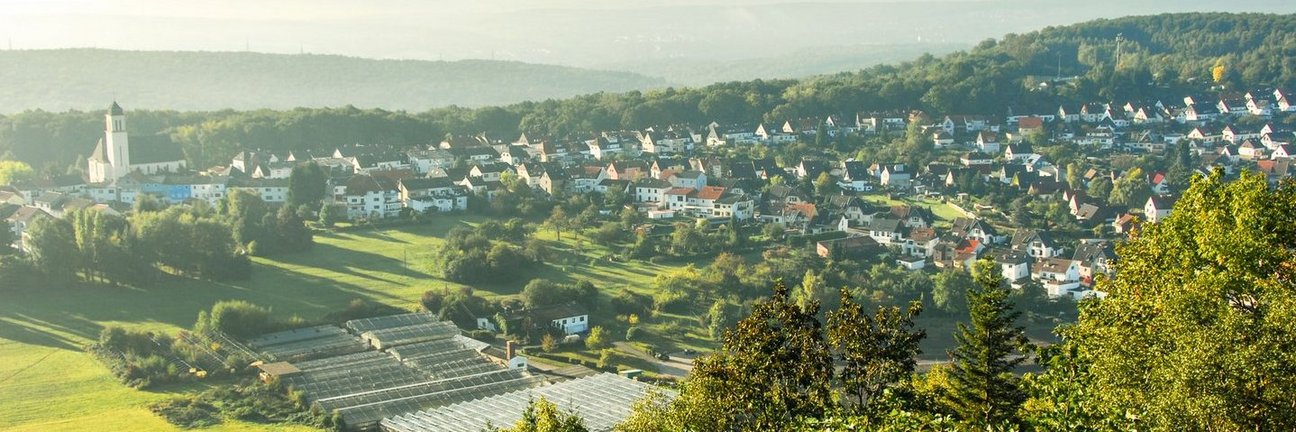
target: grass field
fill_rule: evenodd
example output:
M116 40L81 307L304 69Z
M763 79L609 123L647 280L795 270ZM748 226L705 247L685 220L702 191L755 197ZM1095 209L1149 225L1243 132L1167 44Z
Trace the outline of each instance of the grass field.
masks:
M107 369L81 350L108 324L170 333L192 326L199 311L206 310L219 300L239 299L270 307L280 314L315 319L341 308L358 297L414 311L421 294L429 289L460 286L437 278L425 268L430 249L456 224L474 224L481 219L457 216L437 219L426 225L358 230L317 235L314 251L269 259L256 258L252 279L225 284L176 278L144 288L91 285L0 288L0 416L0 430L175 430L147 410L148 403L201 390L203 383L152 391L132 390L116 381ZM649 284L657 275L691 263L651 264L644 262L620 263L597 259L611 252L572 233L563 233L561 242L556 241L552 230L536 233L569 258L565 264L549 265L534 276L565 282L587 279L600 288L614 290L626 286L638 292L650 293ZM708 349L714 347L693 316L661 315L645 326L644 343L669 349ZM945 351L953 342L954 318L925 316L920 324L929 329L923 359L945 359ZM526 281L474 287L485 297L517 294ZM302 430L307 428L228 422L211 430ZM1048 327L1031 328L1032 337L1047 334ZM709 264L709 258L691 262L701 267Z
M169 430L174 429L146 409L147 404L195 389L182 387L163 391L136 391L119 384L102 365L80 349L94 339L106 324L171 333L192 326L198 312L221 300L239 299L274 308L275 312L312 319L340 309L353 299L362 298L413 310L424 290L459 286L430 275L425 267L429 250L453 225L476 222L470 217L436 219L432 224L385 229L367 229L318 235L314 251L255 261L253 278L224 284L175 278L146 288L81 285L66 287L5 287L0 297L0 375L0 430ZM595 266L579 263L548 269L537 276L564 282L587 278L600 287L634 286L639 290L658 273L677 266L640 263L611 263L604 261ZM582 256L599 257L608 252L565 233L557 248L579 248ZM476 288L487 297L517 293L525 282ZM214 430L292 430L263 424L225 424ZM553 232L540 232L539 237L553 240Z

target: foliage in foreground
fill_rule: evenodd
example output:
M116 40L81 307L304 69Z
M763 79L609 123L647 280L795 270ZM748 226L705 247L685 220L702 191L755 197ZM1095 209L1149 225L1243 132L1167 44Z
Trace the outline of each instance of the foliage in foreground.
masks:
M822 396L831 385L858 402L849 379L827 383L832 373L820 370L827 351L812 338L819 328L789 304L783 288L730 331L717 354L701 359L673 401L653 394L638 403L620 431L672 430L1015 430L1064 431L1296 430L1296 249L1296 180L1271 188L1264 175L1246 175L1229 184L1218 173L1194 182L1165 222L1146 225L1117 251L1121 259L1118 277L1098 283L1108 297L1083 303L1078 324L1058 329L1065 342L1037 351L1044 373L1015 376L1022 340L1014 312L990 263L979 263L974 274L978 287L968 292L971 325L961 326L952 367L940 367L887 384L866 410L850 411L860 403L837 406ZM802 351L806 358L787 359L786 350Z

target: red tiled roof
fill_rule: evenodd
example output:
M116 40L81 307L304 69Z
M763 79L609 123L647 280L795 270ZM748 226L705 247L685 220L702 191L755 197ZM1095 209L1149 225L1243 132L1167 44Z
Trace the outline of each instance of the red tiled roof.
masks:
M725 191L725 187L715 186L705 186L698 192L697 197L698 199L713 200L718 199Z

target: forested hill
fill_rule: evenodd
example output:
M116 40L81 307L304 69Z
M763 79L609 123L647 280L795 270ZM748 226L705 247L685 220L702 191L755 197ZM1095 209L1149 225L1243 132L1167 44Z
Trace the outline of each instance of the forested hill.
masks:
M327 55L292 55L228 52L156 52L89 49L0 51L0 112L15 112L38 108L56 111L99 108L114 97L131 101L133 108L192 110L316 107L348 105L419 111L447 105L476 106L508 104L528 100L565 97L601 91L625 91L663 85L661 80L632 73L589 70L569 67L482 60L453 61L376 60Z
M131 113L136 133L170 131L192 160L205 153L193 166L209 166L231 149L245 146L284 150L331 147L357 142L381 142L395 145L428 143L450 133L494 132L506 136L522 131L555 137L594 131L676 124L700 125L712 121L750 124L832 114L852 117L855 112L920 109L936 114L991 114L1053 112L1062 103L1159 99L1172 101L1215 85L1237 90L1268 85L1296 88L1296 15L1214 14L1173 14L1095 21L984 41L971 50L939 57L925 56L909 62L808 79L719 83L704 87L641 92L606 93L472 110L443 108L416 114L358 109L182 113L167 112ZM99 112L58 114L29 113L0 118L0 155L8 154L39 167L53 164L62 169L93 148ZM369 73L376 89L389 98L403 98L415 92L407 82ZM155 90L141 89L136 93L116 89L116 95L129 109L150 105L138 101L158 96ZM1058 76L1076 78L1042 88L1037 82ZM110 95L101 93L91 107L99 109ZM23 91L58 94L57 86ZM308 92L346 93L343 89L312 88ZM223 82L233 81L213 72L203 76ZM14 92L18 86L4 85L0 92ZM240 90L227 98L251 97ZM347 101L363 107L368 100ZM1218 66L1220 82L1213 75Z

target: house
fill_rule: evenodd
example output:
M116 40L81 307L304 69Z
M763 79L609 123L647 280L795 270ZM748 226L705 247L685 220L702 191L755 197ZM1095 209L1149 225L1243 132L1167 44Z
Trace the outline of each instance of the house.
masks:
M660 155L667 155L684 153L693 150L695 144L692 135L686 132L673 129L669 129L660 131L650 128L642 133L641 144L642 152Z
M755 217L755 200L750 196L742 194L732 193L727 192L719 198L713 201L711 217L726 218L731 217L738 221L745 221ZM703 192L699 192L700 197Z
M487 162L474 164L469 170L467 174L471 177L479 177L486 181L491 182L499 181L502 174L506 172L515 172L511 165L501 162Z
M1028 144L1022 143L1010 144L1006 146L1004 156L1008 161L1020 163L1026 163L1036 156L1036 155Z
M244 191L260 197L264 201L268 203L284 203L287 199L289 183L289 179L253 179L231 178L226 188L231 194L237 191ZM141 190L147 189L143 186Z
M410 178L398 180L399 197L403 206L418 212L427 212L431 211L444 212L467 209L468 193L462 186L454 184L447 178Z
M1075 292L1081 289L1079 264L1074 260L1050 257L1037 259L1031 267L1031 279L1043 285L1049 297L1054 298L1066 296L1075 296Z
M1168 196L1151 196L1146 202L1144 208L1144 213L1146 220L1150 223L1157 223L1168 217L1177 198Z
M868 225L866 229L870 237L877 243L883 245L900 245L904 242L905 232L905 227L899 219L885 218L873 218Z
M604 171L608 178L633 181L639 178L649 176L651 170L649 165L645 161L633 160L631 161L616 161L609 163Z
M1265 158L1268 150L1267 147L1252 140L1248 139L1238 146L1238 154L1240 158L1248 160L1253 160Z
M564 191L572 189L576 189L572 180L571 172L560 168L556 167L552 169L546 169L540 176L537 186L551 196L560 194Z
M838 184L843 189L851 191L867 191L872 189L870 182L873 178L868 172L866 167L863 162L855 161L847 161L843 163L842 175L842 179Z
M950 234L960 238L969 239L975 239L984 244L996 244L1004 241L1004 236L997 233L993 226L979 219L961 217L954 219Z
M899 188L904 188L910 186L911 177L910 173L906 172L904 164L887 164L882 167L879 175L880 183L884 186Z
M1031 273L1030 265L1031 261L1029 257L1019 252L1011 251L1001 251L994 255L995 262L999 265L1002 277L1011 283L1015 285L1019 284L1023 281L1030 278Z
M993 158L988 154L977 151L971 151L963 154L960 158L960 162L965 166L989 165L993 163Z
M1187 122L1205 123L1216 119L1222 114L1216 105L1210 104L1189 104L1184 111L1184 120Z
M1044 133L1044 119L1040 117L1024 117L1017 120L1017 127L1018 133L1024 136L1033 133Z
M588 310L574 302L560 304L530 308L524 311L525 315L536 328L545 327L555 329L566 335L584 334L590 329Z
M701 171L689 170L671 175L668 179L672 186L678 188L690 188L696 190L700 190L707 185L707 175Z
M891 207L887 217L900 220L903 225L908 228L927 228L931 227L935 219L932 213L928 209L921 207L906 205L897 205Z
M826 211L836 216L840 216L845 218L851 222L862 225L868 223L876 212L871 205L857 197L849 195L833 195L825 198L823 206Z
M371 218L387 218L399 216L400 210L403 206L400 197L400 190L395 182L387 178L368 175L355 175L346 181L343 194L335 199L347 206L347 215L348 219Z
M934 147L939 149L953 145L955 141L953 134L943 129L933 131L932 138Z
M1079 274L1081 279L1081 283L1087 286L1092 286L1095 276L1099 274L1113 275L1116 257L1111 242L1100 240L1083 240L1077 247L1073 260L1078 263Z
M997 154L1000 150L999 137L996 133L988 131L981 131L977 133L976 146L979 151L989 154Z
M27 230L37 219L46 218L53 218L54 216L46 211L36 207L30 206L22 206L15 209L5 218L6 225L4 228L9 229L13 234L14 241L12 245L18 250L24 252L28 251L27 243L28 241Z
M659 206L665 206L665 193L673 187L671 183L667 181L651 178L643 178L633 183L634 190L633 195L636 202L641 203L650 203Z
M1024 253L1032 258L1038 259L1055 257L1061 255L1062 251L1060 247L1051 239L1047 232L1034 229L1022 228L1014 232L1013 236L1010 243L1012 250Z
M1272 185L1276 185L1281 181L1289 177L1294 173L1291 168L1292 159L1288 158L1276 158L1278 159L1256 161L1257 170L1267 176L1268 182Z
M816 252L820 257L836 259L853 258L863 257L879 248L879 244L869 236L851 236L844 238L820 241L816 243Z
M1168 178L1164 172L1155 172L1148 175L1148 183L1154 195L1167 195L1170 191Z
M933 255L941 240L934 229L930 228L914 228L909 230L907 237L901 247L902 251L909 255L919 257L929 257Z
M809 159L803 159L794 169L794 173L798 178L816 180L820 174L830 171L827 162L821 160Z
M1112 223L1114 231L1120 234L1129 234L1138 227L1138 220L1136 216L1128 213L1125 213L1116 218L1116 220Z

